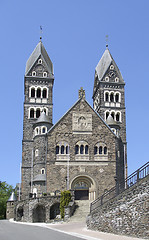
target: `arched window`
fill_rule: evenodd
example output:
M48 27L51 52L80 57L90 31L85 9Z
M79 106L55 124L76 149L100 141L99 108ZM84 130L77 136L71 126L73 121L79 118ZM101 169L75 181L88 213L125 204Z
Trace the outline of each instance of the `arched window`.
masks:
M84 145L81 145L80 148L80 154L83 154L84 152Z
M94 155L96 155L98 150L98 147L96 145L94 148Z
M43 77L47 77L47 72L43 72Z
M36 76L36 72L34 70L32 73L32 76Z
M40 109L37 109L36 112L36 118L39 118L40 114Z
M35 157L37 157L39 153L39 150L37 148L35 151Z
M34 109L30 109L30 118L34 118Z
M114 94L112 92L110 95L110 101L113 102L114 102Z
M47 89L43 89L43 98L47 98Z
M100 146L99 149L99 154L102 154L102 146Z
M35 135L38 135L39 133L39 128L37 126L35 129Z
M119 102L119 96L118 92L115 96L115 101L118 102Z
M56 146L56 154L59 154L59 146Z
M62 144L61 149L61 154L64 154L64 146Z
M39 87L37 90L37 98L40 98L41 96L41 89Z
M105 100L108 101L109 101L109 94L107 92L105 95Z
M79 146L77 144L75 147L75 154L79 154Z
M88 154L88 145L85 145L85 154Z
M120 114L118 112L116 115L116 121L120 121Z
M109 112L106 112L106 120L108 118L109 114Z
M104 154L107 154L107 147L104 147Z
M46 128L44 126L42 129L42 133L45 133L46 132Z
M111 114L111 115L114 120L114 115L115 115L113 111Z
M35 96L35 89L33 87L31 90L31 97L34 98Z
M41 170L41 174L45 174L45 169L43 167Z
M69 148L70 147L66 146L66 154L69 154Z

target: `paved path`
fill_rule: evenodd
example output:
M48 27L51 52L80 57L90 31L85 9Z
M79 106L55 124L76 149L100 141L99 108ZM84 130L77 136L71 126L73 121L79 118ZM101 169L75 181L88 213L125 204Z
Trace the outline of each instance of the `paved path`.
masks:
M130 237L119 235L112 234L108 233L106 233L95 231L88 230L86 227L86 224L82 222L78 222L72 223L71 221L71 223L53 224L47 224L47 228L48 227L51 229L53 229L69 233L75 236L81 237L87 240L98 240L96 239L105 240L142 240L144 239L138 238Z
M129 237L125 236L106 233L95 231L87 230L85 222L81 222L59 223L52 224L40 223L16 223L15 221L15 224L37 226L45 228L47 228L50 230L55 230L55 231L67 234L67 237L69 238L65 238L65 240L67 239L71 240L71 236L72 236L87 240L145 240L141 238L139 238ZM53 238L52 240L58 240L57 238ZM1 237L0 238L0 240L3 240ZM28 240L30 240L30 238L28 238ZM50 240L51 238L47 239ZM63 238L60 239L63 240ZM23 240L22 238L21 240ZM46 240L45 238L44 240Z
M71 236L65 233L60 232L45 228L36 226L35 224L29 225L31 226L24 224L17 224L13 222L10 222L6 220L0 220L0 240L82 240L82 238L79 238L75 236ZM44 223L43 227L45 225Z

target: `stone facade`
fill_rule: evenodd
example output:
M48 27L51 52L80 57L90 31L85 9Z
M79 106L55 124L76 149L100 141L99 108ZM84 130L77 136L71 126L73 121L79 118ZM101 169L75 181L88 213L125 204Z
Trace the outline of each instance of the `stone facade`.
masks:
M149 222L149 174L147 177L141 180L136 184L129 189L126 190L115 198L102 205L99 209L94 211L88 216L87 221L87 225L89 229L118 234L121 234L131 236L149 238L148 224Z
M32 215L35 207L31 203L32 201L27 199L32 196L39 199L44 195L51 195L54 191L59 192L66 189L74 190L75 198L81 200L85 199L94 200L100 195L115 185L115 176L122 187L123 185L125 176L126 164L126 153L125 149L126 139L125 116L124 82L116 82L112 83L115 89L119 89L119 96L116 96L117 92L112 88L115 93L115 98L116 104L111 106L115 111L120 110L122 115L121 119L115 119L120 120L119 124L115 120L114 125L107 124L104 117L106 103L104 90L106 82L98 84L94 83L94 96L98 95L98 100L96 97L96 102L98 102L98 109L93 96L94 105L94 109L89 105L85 98L85 91L82 87L79 91L79 99L55 125L53 125L52 114L53 116L53 86L54 80L53 69L53 65L41 41L40 41L26 63L25 81L25 92L23 130L22 153L22 191L21 200L30 202L25 204L19 212L23 211L23 216ZM115 64L116 75L120 77L120 73ZM110 63L107 59L109 69L113 63L113 58ZM31 221L34 221L33 218L27 218ZM103 69L106 75L107 69ZM26 208L27 204L32 207ZM41 211L41 206L39 206L39 211ZM31 212L26 212L28 208ZM27 219L26 216L21 219ZM44 204L42 206L44 209Z

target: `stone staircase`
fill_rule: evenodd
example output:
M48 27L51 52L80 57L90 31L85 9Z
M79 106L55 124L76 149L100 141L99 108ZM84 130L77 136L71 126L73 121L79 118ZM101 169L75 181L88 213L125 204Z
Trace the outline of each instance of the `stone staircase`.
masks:
M76 200L75 203L75 209L74 213L71 217L69 221L70 222L85 222L86 220L86 218L90 211L90 203L93 201L85 200Z

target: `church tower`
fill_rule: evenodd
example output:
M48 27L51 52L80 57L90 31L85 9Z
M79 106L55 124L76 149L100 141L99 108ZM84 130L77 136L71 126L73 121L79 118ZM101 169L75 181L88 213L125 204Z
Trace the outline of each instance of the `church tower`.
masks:
M37 120L40 116L42 112L46 112L45 113L49 120L49 129L53 124L53 88L54 78L53 69L53 65L45 49L41 40L40 41L30 56L26 64L25 76L24 81L24 109L23 130L22 153L22 198L27 197L25 193L31 193L31 183L34 151L33 147L34 127Z
M93 92L93 107L95 111L99 113L99 114L104 120L112 129L115 133L116 135L118 131L118 135L123 144L124 157L125 173L125 177L127 177L127 158L126 131L126 120L125 97L125 83L119 69L114 60L107 46L106 45L106 49L104 53L96 67L95 72ZM113 118L113 124L111 121ZM111 127L109 123L109 122L111 122Z

